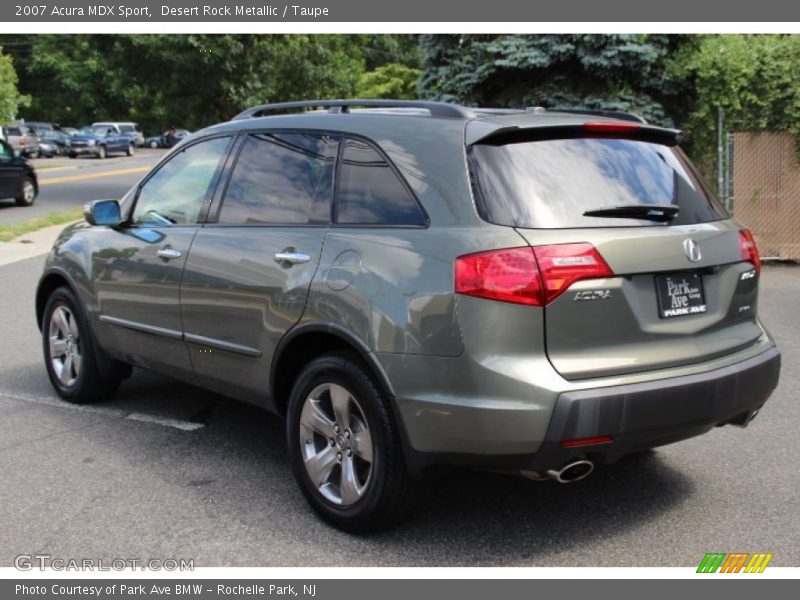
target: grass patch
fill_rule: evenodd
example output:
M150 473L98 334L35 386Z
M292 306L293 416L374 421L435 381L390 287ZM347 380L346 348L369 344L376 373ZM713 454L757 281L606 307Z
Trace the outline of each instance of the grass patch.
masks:
M81 219L83 215L82 207L70 211L49 213L47 216L36 218L13 225L0 226L0 242L8 242L28 233L55 225L67 223Z

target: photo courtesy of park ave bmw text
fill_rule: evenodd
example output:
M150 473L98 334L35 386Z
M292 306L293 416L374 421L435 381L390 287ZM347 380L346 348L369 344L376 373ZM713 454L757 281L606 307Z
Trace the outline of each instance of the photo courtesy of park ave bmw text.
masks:
M0 250L0 597L69 599L149 597L342 599L516 596L537 593L676 595L709 580L726 596L753 592L748 586L781 587L800 575L797 432L800 350L800 9L772 0L719 7L679 0L664 6L626 1L549 3L337 0L293 4L215 0L133 0L111 4L62 0L0 6Z

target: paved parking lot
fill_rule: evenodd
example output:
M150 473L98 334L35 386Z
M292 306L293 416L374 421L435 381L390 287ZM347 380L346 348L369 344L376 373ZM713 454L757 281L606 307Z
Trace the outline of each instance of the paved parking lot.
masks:
M563 486L483 473L453 473L430 481L417 513L404 525L377 535L357 537L338 532L319 521L306 506L290 475L281 421L259 410L139 371L124 384L118 397L106 404L81 409L61 403L50 389L41 360L41 348L31 302L43 259L35 258L0 268L0 566L11 566L17 553L45 553L66 558L193 558L197 566L693 566L709 551L774 552L773 566L800 566L800 542L797 434L800 413L795 395L800 383L800 324L796 300L800 294L800 267L767 267L762 276L761 314L782 347L784 362L781 386L758 418L746 430L730 427L718 429L705 436L634 457L598 472L583 483Z

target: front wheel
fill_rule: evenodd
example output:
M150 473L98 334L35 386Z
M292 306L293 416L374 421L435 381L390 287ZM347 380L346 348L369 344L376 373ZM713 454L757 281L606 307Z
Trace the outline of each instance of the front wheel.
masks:
M47 373L54 389L62 398L72 403L83 404L105 400L114 394L127 373L124 365L111 359L95 346L90 328L79 303L70 289L66 287L60 287L51 294L45 307L42 325L43 350Z
M134 143L133 145L132 143L128 145L126 152L127 156L131 157L134 156L135 152Z
M101 159L105 159L107 156L107 150L105 146L100 146L98 150L97 158Z
M29 206L33 205L37 194L35 185L31 177L25 177L22 183L19 194L15 199L16 204L19 206Z
M149 147L152 149L157 149L159 146L158 142L154 140L149 143Z
M371 374L353 354L336 352L324 355L311 362L299 375L290 394L287 419L287 435L293 472L307 501L325 520L346 531L361 532L383 529L399 521L412 505L414 485L406 469L397 425L391 411L388 397Z

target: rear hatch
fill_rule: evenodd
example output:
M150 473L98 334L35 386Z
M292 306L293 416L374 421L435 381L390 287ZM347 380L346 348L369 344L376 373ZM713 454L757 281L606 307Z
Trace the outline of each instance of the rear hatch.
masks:
M760 265L752 238L725 211L676 145L676 132L630 123L603 120L562 127L512 131L484 137L467 148L478 210L488 222L515 227L533 249L542 282L546 347L549 360L560 374L570 380L625 374L699 362L732 353L753 344L762 334L756 319L757 282Z

